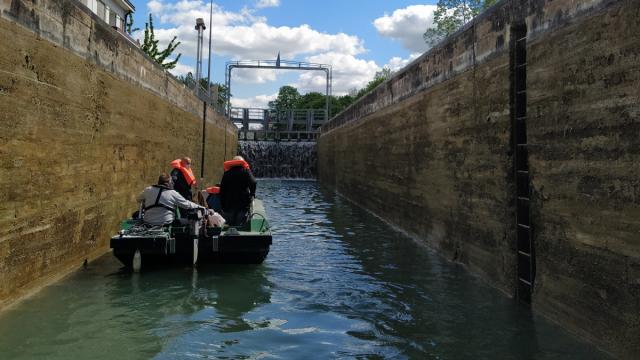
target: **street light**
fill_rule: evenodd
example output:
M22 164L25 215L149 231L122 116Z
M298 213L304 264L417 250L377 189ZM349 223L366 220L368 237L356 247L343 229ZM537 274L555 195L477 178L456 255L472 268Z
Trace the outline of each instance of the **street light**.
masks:
M206 28L204 21L201 17L196 19L196 24L195 28L198 32L197 43L197 53L196 76L196 91L199 95L200 91L200 79L202 75L202 60L203 32Z

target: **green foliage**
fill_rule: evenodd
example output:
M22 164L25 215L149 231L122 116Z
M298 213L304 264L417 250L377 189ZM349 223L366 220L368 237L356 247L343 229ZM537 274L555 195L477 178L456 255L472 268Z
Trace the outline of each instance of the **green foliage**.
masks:
M427 29L423 35L425 42L431 46L433 46L457 30L476 16L483 10L489 7L499 0L439 0L434 15L434 27Z
M144 40L141 49L148 55L165 69L174 69L182 54L178 54L176 58L172 61L166 62L165 61L175 50L181 43L176 41L177 37L175 35L173 38L164 50L160 51L158 49L158 42L155 38L152 16L152 14L149 14L149 22L145 24Z
M286 85L280 88L276 100L269 102L269 109L274 110L305 109L325 109L326 105L326 96L318 92L311 92L303 95L294 87ZM344 96L331 96L330 101L330 113L334 115L342 111L352 103L372 90L391 76L393 72L388 68L383 68L381 71L377 72L372 80L363 88L358 91L354 89Z
M213 88L217 88L218 96L217 101L217 105L223 108L226 104L227 99L229 95L228 90L226 86L218 83L208 82L208 78L200 78L200 87L203 89L208 90L207 85L211 86ZM190 72L184 75L177 76L177 80L184 84L189 88L194 89L196 81L192 73Z
M296 104L296 108L307 109L324 109L326 105L326 96L318 92L310 92L300 97Z
M126 31L129 35L132 35L133 32L140 30L140 28L133 28L134 21L132 12L131 14L128 15L128 19L126 25L125 23Z
M337 97L332 97L331 104L331 114L335 116L337 114L342 111L350 105L355 101L355 98L348 94L343 96Z
M188 72L185 77L184 75L177 76L177 79L188 87L190 88L194 88L195 80L192 73L190 72Z
M288 86L282 86L279 90L278 96L275 101L270 101L268 105L270 109L279 110L285 110L297 108L298 103L301 99L301 95L295 87L286 85Z
M380 71L375 73L374 78L363 88L358 91L353 99L355 100L360 98L371 91L391 76L392 72L389 68L384 68Z

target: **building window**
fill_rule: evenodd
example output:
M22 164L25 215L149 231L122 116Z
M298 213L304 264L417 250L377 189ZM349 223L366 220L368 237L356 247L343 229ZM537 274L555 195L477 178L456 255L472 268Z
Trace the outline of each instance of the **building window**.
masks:
M105 15L106 7L103 1L98 0L97 5L97 14L101 19L106 20L106 13Z
M109 25L116 27L117 26L116 17L117 16L115 12L111 11L110 10L108 21Z

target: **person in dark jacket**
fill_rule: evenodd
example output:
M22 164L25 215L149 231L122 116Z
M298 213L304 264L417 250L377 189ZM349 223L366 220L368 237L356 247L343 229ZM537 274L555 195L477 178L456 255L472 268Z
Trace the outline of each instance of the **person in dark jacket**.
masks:
M171 176L174 188L175 192L176 191L186 199L190 201L193 201L192 187L196 182L195 177L191 168L191 160L188 156L184 158L175 160L171 162L171 166L174 168L171 172Z
M220 184L220 201L224 215L224 217L229 225L236 226L242 225L246 222L250 209L252 201L255 196L256 188L256 181L249 167L248 163L240 156L236 156L233 160L225 162L225 171Z

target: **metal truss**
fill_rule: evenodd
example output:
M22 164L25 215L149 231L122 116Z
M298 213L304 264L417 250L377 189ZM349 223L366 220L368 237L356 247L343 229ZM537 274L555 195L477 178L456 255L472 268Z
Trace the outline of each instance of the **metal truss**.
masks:
M253 60L231 61L226 63L225 76L225 83L227 90L227 116L231 116L231 90L232 70L236 68L288 70L317 71L324 71L326 75L326 107L325 111L326 121L330 118L330 101L332 89L332 69L331 65L284 60Z

